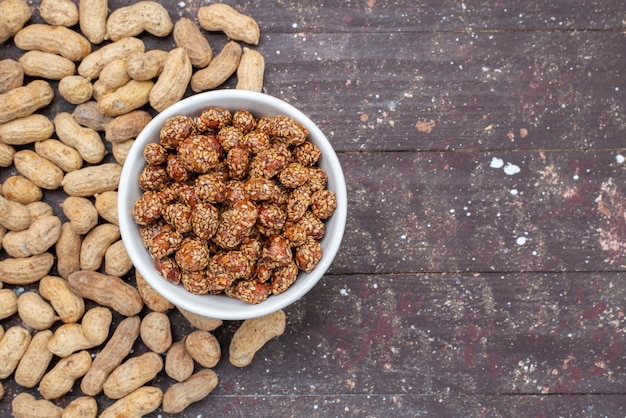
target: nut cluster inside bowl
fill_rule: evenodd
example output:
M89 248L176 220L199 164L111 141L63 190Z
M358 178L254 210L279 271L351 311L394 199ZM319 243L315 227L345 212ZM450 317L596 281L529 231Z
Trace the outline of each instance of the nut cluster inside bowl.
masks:
M120 184L120 219L124 239L137 270L156 290L175 304L198 314L223 319L242 319L276 311L300 298L320 279L334 258L343 234L346 212L345 186L340 166L326 138L309 119L287 103L260 93L232 91L216 91L191 97L162 112L144 130L129 153Z

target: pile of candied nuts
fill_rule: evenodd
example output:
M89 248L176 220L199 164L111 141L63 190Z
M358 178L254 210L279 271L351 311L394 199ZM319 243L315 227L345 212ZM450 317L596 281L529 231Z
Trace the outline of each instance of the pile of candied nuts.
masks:
M231 111L214 106L202 111L198 117L174 116L167 120L161 129L159 142L147 144L143 152L147 163L140 176L139 185L144 192L134 205L132 215L140 230L143 242L153 258L156 269L169 282L183 285L189 292L197 294L223 294L253 304L262 302L270 296L282 293L294 283L300 271L311 272L323 257L320 241L325 232L324 220L332 215L336 207L336 195L326 187L327 175L317 164L322 152L307 139L309 130L289 116L261 117L257 119L247 110Z

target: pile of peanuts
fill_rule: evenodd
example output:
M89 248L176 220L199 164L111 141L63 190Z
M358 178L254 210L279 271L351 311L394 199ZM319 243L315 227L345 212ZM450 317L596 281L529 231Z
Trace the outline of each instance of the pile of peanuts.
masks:
M204 318L176 307L156 293L133 268L120 237L117 213L117 189L124 160L137 135L152 118L147 106L158 112L181 99L189 86L196 92L217 88L236 73L238 89L262 91L265 63L260 53L250 47L259 43L259 27L253 19L224 4L212 4L198 9L197 22L181 16L174 24L166 9L155 1L141 1L109 12L107 0L43 0L35 11L45 23L30 23L33 11L24 0L0 1L0 44L12 39L16 47L24 51L19 60L0 60L0 166L17 172L6 178L0 189L0 320L18 324L6 328L0 324L0 398L5 396L2 380L11 379L22 388L39 390L13 394L12 416L81 417L141 417L160 408L166 413L177 413L207 396L218 385L218 376L212 369L221 357L220 344L212 333L223 321ZM238 368L248 365L267 341L284 333L286 320L283 310L243 322L233 335L229 348L229 362ZM195 330L174 342L169 313L179 311ZM170 51L146 49L139 36L173 37L176 47ZM59 112L50 118L36 112L50 104L57 94L74 107L73 113ZM215 57L204 32L223 32L230 40ZM66 196L60 205L64 217L57 216L45 197L49 190ZM174 382L164 391L152 383L162 371ZM100 412L95 396L105 396L113 402ZM148 351L133 357L133 346L140 340ZM74 389L71 402L64 396ZM106 157L110 148L114 161Z

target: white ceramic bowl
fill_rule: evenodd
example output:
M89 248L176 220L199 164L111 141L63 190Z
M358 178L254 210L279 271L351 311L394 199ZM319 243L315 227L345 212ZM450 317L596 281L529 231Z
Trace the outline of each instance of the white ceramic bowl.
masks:
M265 94L233 89L224 89L194 95L171 106L156 116L143 130L137 138L126 159L122 173L119 188L119 220L123 242L135 267L151 286L161 295L177 306L202 316L225 320L241 320L265 315L284 308L303 297L322 277L330 266L339 248L343 236L347 213L347 196L343 172L334 150L326 137L316 125L300 111L282 100ZM303 124L309 131L308 139L323 152L318 165L328 174L327 188L336 193L337 207L333 215L326 222L325 235L321 241L323 256L315 270L309 273L300 272L297 281L282 294L272 295L265 301L258 304L251 304L223 295L196 295L189 292L181 285L174 285L162 278L154 268L153 260L143 245L138 226L131 217L131 211L134 203L143 193L138 184L138 178L146 163L143 157L143 149L149 142L158 142L160 128L169 117L177 115L197 116L207 107L222 107L230 110L245 109L251 112L255 117L265 116L288 115Z

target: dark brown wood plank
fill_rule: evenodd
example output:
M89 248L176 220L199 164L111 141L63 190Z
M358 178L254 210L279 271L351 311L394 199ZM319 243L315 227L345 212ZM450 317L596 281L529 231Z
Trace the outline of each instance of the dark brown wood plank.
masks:
M626 79L623 75L625 33L591 31L571 33L522 32L438 33L308 34L304 35L276 34L265 36L258 48L266 58L265 91L290 102L311 116L329 137L338 151L482 150L487 149L562 149L621 148L626 130L624 106L626 102ZM148 48L172 48L172 37L157 40L152 37L144 37ZM74 108L58 96L44 112L48 114ZM20 52L8 43L0 51L15 59ZM214 48L219 51L226 39L215 35ZM233 88L237 79L233 76L223 88Z
M353 153L339 154L347 180L349 201L348 221L344 242L332 268L336 273L488 271L623 271L626 236L624 217L624 187L626 176L620 153L616 151L536 152Z

